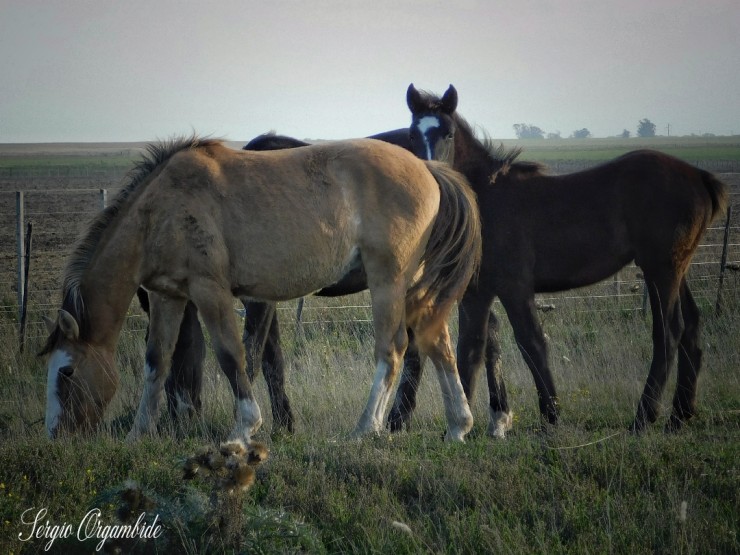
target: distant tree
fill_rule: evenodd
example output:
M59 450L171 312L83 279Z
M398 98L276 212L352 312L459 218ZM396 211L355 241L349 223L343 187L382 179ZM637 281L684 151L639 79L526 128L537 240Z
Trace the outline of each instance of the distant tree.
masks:
M637 135L639 137L655 137L656 125L646 118L643 119L638 122Z
M625 138L623 139L630 138L631 134L629 130L624 129L622 133L618 136L621 138Z
M518 139L544 139L544 131L538 127L530 124L519 123L521 124L514 124L513 127Z
M553 133L552 132L548 133L546 137L548 139L560 139L562 138L561 133L562 132L558 131Z
M581 139L583 139L588 138L592 136L590 131L586 128L582 128L582 129L574 131L572 134L572 138Z
M712 133L703 133L701 136L704 138L711 138L716 137L716 134Z

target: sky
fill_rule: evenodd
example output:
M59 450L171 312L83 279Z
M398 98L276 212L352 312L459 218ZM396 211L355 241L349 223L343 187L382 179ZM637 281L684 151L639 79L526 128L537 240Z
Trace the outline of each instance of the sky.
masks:
M452 83L459 93L458 113L494 139L515 138L513 124L526 123L565 137L585 127L596 137L614 136L626 129L634 135L640 119L650 118L661 135L699 134L740 134L740 2L736 0L591 0L176 0L0 0L0 143L151 141L194 132L240 142L270 130L304 139L343 139L409 126L410 116L404 99L408 85L440 94Z

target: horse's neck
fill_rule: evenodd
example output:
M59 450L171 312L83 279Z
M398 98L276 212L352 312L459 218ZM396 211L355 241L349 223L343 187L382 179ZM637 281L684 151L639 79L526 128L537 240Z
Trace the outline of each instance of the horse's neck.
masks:
M487 152L483 146L477 143L475 139L467 137L457 138L456 136L455 143L454 168L465 175L474 187L476 182L482 178L479 174L489 170L488 156Z
M92 344L115 346L126 317L129 306L139 284L141 267L140 250L141 239L138 229L135 235L117 234L110 238L92 259L86 270L81 283L86 315L89 321L89 340Z

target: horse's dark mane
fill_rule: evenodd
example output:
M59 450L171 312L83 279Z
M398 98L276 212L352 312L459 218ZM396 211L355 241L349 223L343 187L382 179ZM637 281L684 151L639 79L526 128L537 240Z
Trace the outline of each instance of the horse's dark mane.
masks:
M147 145L146 150L142 157L127 174L124 185L111 203L94 218L83 235L79 238L67 263L63 276L62 299L62 308L74 316L80 326L81 332L86 325L84 300L80 288L82 278L105 231L134 193L142 190L142 185L148 183L155 170L180 151L222 143L218 139L202 138L192 135L188 137L178 137Z
M497 144L486 134L480 139L471 125L460 114L454 113L453 117L457 128L457 133L461 133L473 144L485 154L492 169L491 181L495 181L495 177L501 175L515 175L519 177L528 177L544 174L546 167L536 162L517 160L523 151L523 147L515 147L507 148L501 143ZM456 141L458 140L456 133Z

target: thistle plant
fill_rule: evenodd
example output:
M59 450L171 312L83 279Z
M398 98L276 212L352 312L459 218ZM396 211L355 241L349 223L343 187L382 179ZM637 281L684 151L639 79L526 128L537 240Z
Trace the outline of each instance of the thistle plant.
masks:
M210 521L227 545L239 546L245 525L244 508L246 499L244 495L254 483L256 477L255 468L264 462L268 456L268 450L262 443L253 442L246 446L240 442L223 443L218 450L211 446L204 448L183 463L183 480L203 480L209 482L211 487L210 502Z

